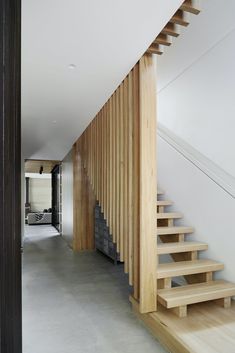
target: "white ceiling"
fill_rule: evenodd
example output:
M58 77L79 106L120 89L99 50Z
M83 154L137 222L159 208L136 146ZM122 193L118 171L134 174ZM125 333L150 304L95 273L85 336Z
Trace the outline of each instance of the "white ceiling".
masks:
M148 47L183 1L183 0L79 0L23 0L22 19L22 146L24 158L61 160L71 148L72 145ZM77 66L73 69L69 68L70 63Z

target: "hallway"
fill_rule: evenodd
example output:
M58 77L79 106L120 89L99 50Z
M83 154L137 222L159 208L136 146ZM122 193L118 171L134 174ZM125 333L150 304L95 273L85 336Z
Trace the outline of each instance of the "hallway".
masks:
M137 319L132 312L128 299L129 288L127 279L122 270L121 266L115 266L99 253L93 252L80 253L75 255L63 239L58 234L52 226L26 226L23 259L23 329L24 353L113 353L117 352L128 353L162 353L166 352Z

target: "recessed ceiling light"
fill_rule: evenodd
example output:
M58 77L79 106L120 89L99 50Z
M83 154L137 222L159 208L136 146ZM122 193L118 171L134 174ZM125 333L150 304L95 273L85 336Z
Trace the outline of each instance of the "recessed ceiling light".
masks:
M75 70L76 66L75 64L71 64L67 67L69 67L69 69L73 70L74 68Z

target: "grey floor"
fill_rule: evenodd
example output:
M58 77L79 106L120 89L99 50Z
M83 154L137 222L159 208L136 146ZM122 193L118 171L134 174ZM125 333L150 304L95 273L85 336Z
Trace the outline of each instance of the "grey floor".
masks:
M127 278L123 273L121 266L115 266L103 256L95 252L90 252L75 254L70 250L65 242L55 231L52 226L27 226L23 256L23 337L24 353L121 353L161 353L166 352L137 319L132 312L128 299L130 289L127 283Z

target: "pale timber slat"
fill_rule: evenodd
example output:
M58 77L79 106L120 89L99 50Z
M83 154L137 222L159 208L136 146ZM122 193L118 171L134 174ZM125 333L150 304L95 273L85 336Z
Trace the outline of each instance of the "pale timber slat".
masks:
M127 139L128 143L128 236L129 242L128 246L129 276L129 284L133 286L133 266L134 268L133 259L133 241L134 211L134 202L133 195L134 197L133 188L134 188L133 181L134 183L133 176L134 163L133 160L133 126L134 122L133 111L133 102L134 104L133 95L133 72L132 70L128 76L128 135Z
M133 268L134 274L133 272L134 291L133 295L135 299L139 299L140 295L140 273L139 269L140 245L140 240L139 236L140 230L139 218L140 204L140 161L139 157L140 153L140 137L139 133L140 125L139 116L140 112L139 101L139 63L133 69L133 80L132 84L133 94L133 173L134 177L133 182Z
M158 44L154 44L154 43L148 48L147 53L152 54L162 55L163 53L163 51L161 50L159 45Z
M166 289L162 289L158 291L158 301L163 305L168 308L172 308L177 306L186 305L207 301L219 299L221 298L230 297L235 295L235 284L222 280L215 281L211 281L206 283L194 284L172 288L170 290Z
M162 200L158 200L157 202L157 206L170 206L174 203L172 201Z
M155 68L153 56L149 55L142 58L136 65L97 114L87 128L74 145L74 250L84 250L94 247L94 211L95 199L99 203L108 227L124 265L125 271L129 273L129 283L133 285L134 289L133 296L140 301L141 312L156 310L156 253L157 245L155 240L156 236L156 198L153 196L157 194L156 181L156 95ZM149 204L145 208L146 199Z
M140 312L156 311L156 305L157 282L155 279L155 272L157 267L155 234L156 230L156 212L155 210L157 189L156 184L157 177L156 172L156 83L156 69L154 59L152 55L146 55L141 58L139 65L140 77Z
M159 243L158 246L157 251L158 255L167 254L178 253L185 252L196 251L207 250L208 248L208 244L199 242L190 242L186 241L188 242L177 242L163 243Z
M185 261L175 262L160 264L158 265L157 276L158 279L163 278L180 276L193 274L209 272L222 270L225 266L223 264L212 260L203 260Z
M186 12L189 12L193 14L198 15L200 12L200 10L196 7L195 0L185 0L183 4L181 5L180 9Z
M189 23L187 19L186 21L185 14L182 10L178 10L171 19L170 22L176 24L183 26L185 26L185 27L189 25Z
M172 43L167 34L161 34L163 33L159 34L157 38L155 39L154 43L166 46L170 46Z
M121 231L120 222L120 91L119 87L116 91L116 125L117 143L116 164L116 174L117 178L116 183L116 200L117 210L116 217L117 235L116 233L117 241L117 251L120 252L120 229Z
M190 227L180 227L174 226L176 227L158 227L157 230L157 235L163 235L180 234L189 234L194 232L194 228Z
M171 23L169 22L163 29L161 32L163 34L169 35L170 36L177 37L179 36L179 32L177 32L176 27L177 26L173 23Z
M123 82L120 86L120 115L119 119L120 143L119 148L120 146L120 257L121 261L124 261L124 163L123 159L124 155L124 133L123 104Z
M160 219L174 219L181 218L184 216L180 213L169 213L171 212L167 213L167 212L165 213L158 213L157 218Z
M124 122L123 126L124 140L124 191L124 272L127 273L129 272L129 240L128 235L129 237L128 220L129 216L128 199L128 146L129 148L128 139L128 78L125 78L123 85L124 94L123 99L123 107L124 111L123 114Z

